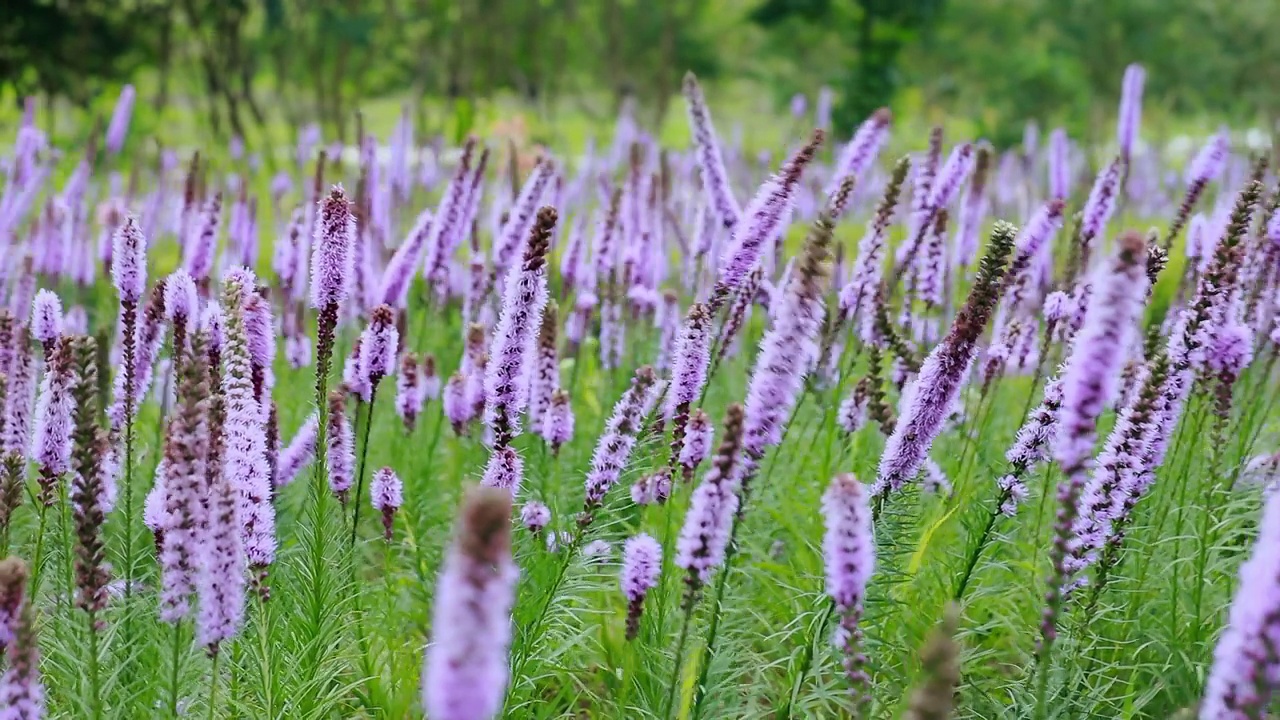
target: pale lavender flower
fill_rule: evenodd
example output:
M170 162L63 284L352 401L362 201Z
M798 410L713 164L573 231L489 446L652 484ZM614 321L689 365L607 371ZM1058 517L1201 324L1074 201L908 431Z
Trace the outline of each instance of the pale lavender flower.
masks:
M954 148L931 185L926 207L930 212L930 217L936 215L937 211L949 205L974 167L974 150L972 144L964 143Z
M1258 524L1259 532L1250 558L1241 565L1237 589L1228 614L1227 625L1217 643L1199 714L1200 720L1245 720L1266 717L1275 692L1275 679L1280 667L1274 649L1280 626L1280 526L1280 493L1273 493L1267 501Z
M544 503L534 500L529 500L521 509L521 522L528 530L536 535L542 531L551 521L551 511Z
M137 303L145 290L147 271L147 241L134 216L129 216L114 235L111 271L114 286L122 302Z
M401 479L390 467L383 467L373 473L370 483L371 504L373 508L381 514L385 539L392 540L395 513L403 504L403 487Z
M539 425L539 433L547 443L551 445L553 453L558 453L560 447L570 441L573 437L575 420L567 391L558 388L553 394L545 414Z
M164 305L166 318L173 323L182 323L186 325L199 316L199 298L194 279L185 269L179 268L169 275L165 281Z
M52 343L62 334L63 327L63 315L61 301L55 293L46 289L39 289L32 303L30 329L32 337L46 347L52 347Z
M307 417L290 442L278 455L275 481L277 487L282 487L292 482L303 468L315 457L318 432L319 416L314 412Z
M494 242L494 264L500 278L513 261L522 251L527 255L527 245L541 220L543 209L538 207L555 172L554 164L549 160L545 158L539 160L533 171L522 187L520 194L511 210L507 220ZM556 218L552 217L548 232L553 225ZM547 239L548 247L550 240L549 235Z
M166 480L166 462L162 457L155 467L152 487L148 492L144 500L143 515L144 524L148 529L157 534L157 546L161 542L158 533L162 533L168 522L166 506L167 501L165 484Z
M1069 295L1062 291L1053 291L1046 296L1042 310L1045 321L1049 323L1058 323L1070 316L1073 311L1073 304Z
M678 460L683 470L684 481L689 483L695 469L707 456L712 448L714 429L706 412L700 408L691 413L684 440L680 450Z
M1049 137L1047 164L1048 168L1048 193L1050 198L1065 200L1070 192L1071 177L1069 140L1066 131L1061 128L1056 128Z
M226 473L213 472L209 475L207 524L202 539L205 560L200 564L197 582L199 609L196 622L197 640L200 645L216 650L221 643L231 638L239 631L244 615L246 579L246 556L242 541L242 529L238 511L239 495Z
M1120 154L1128 164L1133 148L1136 142L1141 122L1143 85L1145 80L1145 70L1136 63L1128 66L1124 74L1120 104L1117 122L1117 143L1120 149Z
M644 406L657 380L650 366L643 366L636 371L630 386L617 401L593 452L591 467L586 476L585 485L585 506L588 519L592 510L601 505L608 491L619 481L621 473L633 450L643 421Z
M201 560L201 530L205 524L204 501L209 434L206 413L206 397L208 393L208 369L203 338L197 334L189 347L183 350L176 395L177 405L169 416L163 452L164 475L157 472L157 486L163 499L163 509L156 532L159 546L158 557L161 569L160 619L165 622L175 623L186 617L190 609L190 601L195 591L196 570Z
M867 660L861 649L862 634L859 627L869 580L875 569L875 544L867 488L852 474L835 475L822 498L822 511L824 522L823 550L827 593L834 603L839 622L832 642L843 656L842 663L857 702L861 702L868 688L869 678L863 668Z
M341 502L345 504L353 481L355 465L353 432L346 415L345 398L339 390L330 392L326 425L326 465L329 475L328 481L330 489Z
M712 120L701 89L694 74L690 72L684 76L682 88L688 107L689 120L695 143L695 158L703 189L716 216L724 228L733 228L738 222L742 212L733 194Z
M696 593L707 581L724 560L732 528L739 505L738 484L733 480L737 474L736 463L741 454L743 426L743 408L735 404L728 407L722 442L713 461L712 467L692 494L676 547L674 564L687 572L686 581L689 593Z
M638 635L640 618L643 610L643 604L648 592L656 586L662 566L662 549L660 544L650 536L644 533L640 533L626 540L624 545L620 584L621 589L628 602L628 610L626 624L626 636L629 641Z
M544 418L551 401L551 397L560 386L559 364L557 336L558 308L555 302L551 302L546 306L542 319L534 351L533 367L531 368L528 407L527 413L531 426L536 430L540 421Z
M528 379L534 340L548 298L545 266L551 233L557 220L557 213L552 207L543 207L539 212L527 242L522 265L508 274L499 320L494 332L493 350L484 377L485 404L484 411L485 423L494 431L496 446L506 445L521 430L519 416L528 401Z
M1119 193L1119 184L1121 172L1121 161L1118 157L1098 174L1087 200L1082 210L1079 238L1082 268L1087 269L1094 240L1104 233L1107 224L1115 210Z
M824 189L824 195L831 196L840 188L846 178L852 178L861 181L866 172L874 163L881 148L888 139L892 119L892 115L888 108L879 108L860 125L849 142L843 148L839 158L836 162L830 179Z
M1185 180L1188 185L1201 184L1206 184L1221 174L1225 167L1230 148L1230 138L1227 130L1223 129L1216 134L1206 143L1192 160L1186 170Z
M72 391L78 379L72 360L72 349L69 337L63 336L59 341L48 370L41 381L35 414L35 422L32 440L31 459L41 468L43 492L53 492L47 485L69 470L72 447L72 432L74 401ZM52 501L51 495L46 500Z
M446 383L442 392L442 404L445 415L451 423L456 434L461 435L465 432L465 428L474 415L474 407L467 397L466 387L467 383L466 376L461 372L455 372Z
M23 598L27 574L25 565L15 557L0 561L0 599L7 598L6 606L13 605L6 610L0 608L0 613L12 615L7 622L0 623L0 650L8 644L7 667L0 679L0 717L4 720L39 720L45 715L44 691L39 672L40 657L33 619L32 602Z
M395 406L397 414L404 423L407 431L411 431L415 428L417 418L421 411L426 398L421 383L422 378L418 366L418 356L412 352L406 352L401 358L400 365L396 380L396 395ZM432 371L434 374L434 359L432 358Z
M480 484L484 487L490 487L504 489L511 493L513 499L518 492L522 483L524 470L523 461L518 452L510 445L495 447L486 465Z
M868 418L868 406L870 398L870 387L865 378L854 386L841 403L837 413L837 422L846 433L854 433L864 426Z
M426 257L423 268L423 276L429 284L435 287L438 298L443 298L447 262L456 250L456 243L461 239L466 228L458 227L466 211L471 182L470 171L471 158L477 141L469 136L464 144L459 162L454 174L441 197L435 216L436 220L431 224L429 233L425 238ZM403 308L404 291L397 295L384 296L383 302ZM407 291L407 280L403 280L404 286Z
M511 636L511 614L518 572L511 555L510 520L510 494L485 487L468 491L452 545L448 550L437 582L431 625L433 636L426 649L422 681L422 702L431 720L491 720L501 711L509 677L508 653Z
M226 400L226 414L223 426L225 447L222 470L238 499L237 518L242 528L243 548L250 565L256 568L268 566L274 561L276 548L276 521L266 453L265 414L254 392L252 377L252 364L240 298L246 290L237 283L228 281L224 293L227 315L225 344L222 353L223 366L222 385Z
M356 220L342 186L338 185L333 187L329 195L320 202L319 213L315 226L314 246L311 259L310 298L312 308L321 309L339 307L351 295L354 270L354 247L356 240Z
M215 193L201 211L197 228L198 234L193 238L184 238L184 260L183 265L197 282L206 287L212 269L216 250L219 228L221 221L222 197L221 193Z
M130 124L136 95L133 85L127 84L122 87L106 131L105 140L105 148L108 154L114 155L120 151L124 145Z
M395 371L395 358L399 342L399 335L391 308L386 305L380 305L372 310L369 323L362 335L360 346L359 364L360 386L369 388L371 392L382 379ZM368 402L372 397L363 397Z
M924 463L924 470L922 484L923 491L930 494L950 494L952 487L951 483L945 472L937 462L932 457L926 457Z
M4 401L4 421L0 435L0 450L6 455L16 455L24 458L28 455L35 386L35 381L30 354L24 342L19 344L17 351L7 365L7 383ZM19 328L18 334L20 338L22 333Z

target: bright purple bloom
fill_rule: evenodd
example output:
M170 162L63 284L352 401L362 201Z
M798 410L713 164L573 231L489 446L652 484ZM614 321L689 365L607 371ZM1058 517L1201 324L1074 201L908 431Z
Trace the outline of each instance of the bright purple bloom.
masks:
M1207 351L1206 366L1217 373L1235 378L1239 376L1243 370L1253 360L1253 331L1249 326L1237 321L1229 321L1225 326L1218 329L1212 345Z
M458 226L467 210L472 181L470 174L470 163L476 141L469 137L463 146L461 158L453 176L443 194L435 215L436 221L431 225L430 232L425 241L426 257L424 265L424 277L430 285L435 286L437 298L443 299L446 282L446 265L466 229ZM392 303L385 296L383 302ZM537 197L532 202L536 204Z
M535 355L531 372L527 415L533 428L537 429L539 423L545 416L553 395L560 386L557 334L558 312L555 302L547 305L543 315L535 348Z
M457 434L462 434L466 425L474 417L474 406L469 400L466 389L467 383L466 376L460 372L455 372L446 383L442 395L443 410Z
M198 334L183 354L177 393L177 405L169 416L163 452L163 475L158 470L156 487L160 489L163 505L156 532L159 543L158 559L161 569L160 619L174 624L187 616L195 589L195 573L203 555L201 532L205 522L204 501L209 434L206 416L206 397L208 393L208 368L204 360L204 341Z
M384 303L403 310L406 305L410 283L430 235L434 233L437 223L436 218L429 209L424 209L418 217L408 236L395 251L384 270L377 295Z
M684 76L682 88L688 107L689 120L695 143L695 158L703 189L720 223L726 228L732 228L737 224L742 212L733 194L712 120L701 89L695 76L690 72Z
M114 286L122 302L138 303L145 289L147 270L147 241L133 216L129 216L114 235L111 271Z
M823 550L826 572L826 591L835 603L839 612L860 611L866 596L867 584L875 568L875 552L868 490L853 474L841 474L834 477L821 499L825 530L823 541Z
M1141 65L1135 63L1127 67L1123 78L1122 91L1117 122L1117 141L1121 155L1127 164L1131 156L1133 148L1136 142L1141 122L1143 85L1145 80L1145 72Z
M1053 291L1046 296L1043 306L1044 319L1050 323L1057 323L1067 318L1074 310L1070 296L1062 291Z
M383 467L373 473L370 483L371 502L373 509L381 513L385 537L389 541L393 535L393 526L395 513L402 506L403 500L402 492L403 488L402 481L390 467Z
M215 647L234 636L239 631L244 615L246 577L245 556L236 512L237 496L227 477L221 473L212 473L211 478L207 526L203 536L204 558L198 577L199 612L196 623L198 641L202 646Z
M734 479L737 474L736 463L740 455L742 436L743 411L741 406L734 404L728 408L722 443L713 461L712 467L692 494L676 548L675 565L688 573L686 581L692 591L706 584L712 573L724 560L731 531L739 505L738 485Z
M655 384L656 379L650 366L643 366L636 371L630 386L617 401L593 452L591 467L586 476L585 487L585 505L589 510L602 504L607 492L619 481L622 470L630 457L643 421L644 407Z
M4 401L4 419L3 430L0 434L0 450L6 455L15 454L22 457L27 457L35 386L31 356L23 342L7 366L8 381Z
M632 484L630 495L633 501L638 505L662 504L669 498L672 486L670 472L667 468L662 468L654 473L643 475Z
M122 88L113 111L105 136L105 148L108 154L114 155L120 151L124 144L131 120L136 94L134 87L130 84L126 84Z
M194 278L184 269L180 268L169 275L165 282L164 304L166 317L173 323L189 324L192 318L198 318L199 300Z
M1225 167L1230 148L1230 138L1227 130L1223 129L1213 136L1197 154L1188 166L1185 179L1188 185L1208 183L1221 174Z
M39 289L33 301L31 311L31 335L44 346L50 347L57 337L62 334L63 316L61 301L55 293L46 289Z
M692 473L707 456L712 446L714 429L705 411L699 409L691 413L685 436L678 459L680 464L684 469L686 482L691 479Z
M65 473L70 469L74 401L72 390L78 380L72 361L70 338L64 337L59 342L49 368L41 381L36 408L35 423L32 441L31 458L41 469L42 474L52 479Z
M282 487L289 484L308 463L315 458L319 419L317 414L313 412L304 422L288 445L278 454L275 482L277 487Z
M252 367L243 311L240 298L245 291L238 283L228 282L223 296L227 307L226 341L222 352L223 368L222 382L226 400L226 414L223 426L225 447L222 470L238 498L237 518L242 526L244 551L251 567L264 567L274 562L276 547L275 516L266 454L265 415L253 388Z
M310 300L312 308L340 307L351 294L354 272L354 247L356 240L356 221L350 204L341 185L335 185L327 197L320 202L318 218L315 225L315 243L311 259Z
M964 143L954 148L931 185L927 205L931 216L936 215L937 211L949 205L974 167L974 149L971 143Z
M698 399L707 380L711 357L711 329L712 323L705 306L698 302L691 306L680 330L671 367L671 385L665 397L664 417L670 419L682 412L687 413L689 405Z
M537 226L541 219L542 211L538 206L555 171L554 165L550 160L543 158L538 163L522 187L520 194L511 210L507 220L494 242L494 263L500 277L510 265L514 257L523 250L527 256L526 240L532 240L531 233L537 232ZM555 217L551 217L551 226L554 226Z
M511 499L507 493L485 488L470 490L464 502L454 541L447 552L437 583L431 626L433 636L426 649L422 683L423 704L431 720L492 720L501 710L509 678L508 653L511 636L511 614L518 572L511 555L510 520Z
M548 298L545 266L551 233L558 215L553 208L545 207L538 211L537 219L528 241L522 265L508 274L498 323L494 331L493 347L484 378L485 402L484 415L486 424L494 430L496 445L504 445L520 432L519 416L528 401L528 386L534 339Z
M374 387L381 379L395 372L395 358L399 342L399 335L391 308L386 305L380 305L372 310L369 324L362 335L360 347L359 370L362 385Z
M573 436L575 419L567 391L558 388L553 394L545 414L539 426L539 431L544 440L552 446L554 452L558 452L559 448L571 440Z
M1094 239L1100 237L1104 232L1107 224L1115 210L1119 192L1119 184L1121 172L1121 160L1117 158L1101 171L1097 177L1082 211L1080 230L1081 264L1086 270Z
M200 283L207 283L213 264L216 251L219 227L221 221L222 197L221 193L215 193L202 210L196 229L199 233L193 238L185 238L184 251L184 266L195 280Z
M16 558L8 558L0 562L0 652L7 647L7 667L0 679L0 718L7 720L40 720L44 715L44 692L39 673L39 652L31 610L32 602L23 598L27 576L25 565Z

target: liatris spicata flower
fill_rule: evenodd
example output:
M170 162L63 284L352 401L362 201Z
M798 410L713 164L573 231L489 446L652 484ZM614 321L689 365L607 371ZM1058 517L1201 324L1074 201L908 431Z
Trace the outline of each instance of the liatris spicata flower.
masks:
M76 385L74 347L70 336L61 336L57 342L48 370L41 381L36 408L31 450L31 458L40 469L40 499L46 507L56 500L59 477L70 469L71 461L74 402L73 390Z
M640 533L626 540L624 547L620 584L622 591L628 602L628 608L626 622L626 640L634 640L638 634L640 620L643 610L643 603L649 591L655 587L662 567L662 549L660 544L648 534Z
M988 177L990 173L992 152L988 145L980 144L975 153L974 170L966 191L961 201L955 239L955 259L963 267L969 266L977 254L980 228L987 211L988 202L986 197Z
M825 529L823 547L826 575L826 591L834 603L839 623L832 641L843 657L843 666L852 687L855 702L861 706L869 689L870 678L863 668L867 660L861 649L862 632L858 626L861 619L868 581L875 569L875 553L872 523L867 490L854 474L835 475L822 498L822 509Z
M194 280L187 271L179 268L165 279L164 304L165 314L173 328L175 355L180 355L185 349L188 330L192 327L192 320L198 317L199 301L196 286Z
M7 380L5 388L3 430L0 434L0 449L6 457L17 456L24 466L29 449L29 438L35 386L31 357L27 347L25 330L19 328L15 334L17 338L15 342L16 350L7 364Z
M1013 244L1016 229L1008 223L998 221L993 228L987 251L980 264L977 276L964 305L958 313L949 333L934 349L922 364L918 375L903 395L900 415L881 457L874 493L883 499L892 490L898 490L918 472L953 403L974 355L976 342L991 316L999 296L1005 261Z
M441 393L441 381L437 369L437 362L435 356L430 353L425 353L422 358L421 369L421 377L419 385L419 394L423 397L423 402L438 399Z
M746 325L751 309L760 290L763 280L764 270L763 266L757 266L748 276L746 280L738 289L734 296L718 339L719 347L716 360L718 362L734 354L739 331Z
M1048 193L1050 198L1054 199L1065 200L1070 192L1071 181L1070 152L1069 140L1066 131L1061 128L1057 128L1050 135L1048 147L1047 167L1048 177Z
M635 445L644 417L644 407L656 380L652 367L642 366L636 372L629 387L617 401L593 452L591 467L586 476L584 513L580 521L583 525L591 523L593 511L601 505L608 491L619 481L622 470L628 460Z
M219 226L221 221L222 201L222 193L215 193L201 212L201 220L197 228L198 236L185 239L183 265L202 288L206 290L216 251Z
M1082 210L1078 241L1079 269L1083 272L1088 270L1094 240L1103 235L1107 224L1115 210L1120 190L1121 161L1118 157L1098 174L1087 200Z
M574 431L574 416L567 391L558 388L552 395L548 408L539 425L539 432L543 439L551 446L553 454L558 455L560 448L572 439Z
M736 225L742 213L732 191L715 131L701 88L692 72L687 72L684 77L682 88L688 107L690 125L692 129L696 148L695 157L703 188L710 204L723 227L731 229Z
M470 408L466 417L467 422L483 411L485 400L484 384L490 357L487 347L487 340L485 326L477 322L470 325L466 333L463 356L459 369L465 380L465 396Z
M530 499L521 509L521 523L532 533L536 536L550 523L551 517L550 509L542 502Z
M547 305L543 315L539 331L530 381L528 413L530 425L536 428L539 422L544 418L553 394L560 388L559 363L557 352L557 332L558 312L556 303L552 301Z
M276 546L274 507L272 503L272 491L266 458L265 415L255 395L252 380L252 369L241 299L245 290L236 281L228 281L223 295L226 313L225 344L222 355L223 361L222 387L226 400L226 415L223 427L225 439L225 455L222 470L238 497L237 518L242 525L243 547L250 565L255 568L263 568L274 562Z
M740 405L732 404L727 410L722 440L709 470L691 496L688 510L677 542L675 565L686 571L686 610L691 609L700 590L710 577L713 571L723 563L739 504L736 464L741 456L743 436L744 411Z
M651 474L644 475L635 481L630 490L631 499L638 505L663 504L670 496L672 486L670 469L663 468Z
M853 321L861 313L863 320L861 334L864 343L871 343L873 313L872 309L881 284L883 256L888 230L893 221L895 209L909 169L909 161L904 157L898 161L875 212L859 242L849 282L840 292L840 314Z
M466 426L474 416L473 406L469 401L467 394L467 380L465 375L459 371L450 376L442 392L442 404L445 415L450 422L456 434L460 436L466 434Z
M1209 183L1224 171L1229 151L1230 138L1227 131L1223 130L1213 136L1198 153L1187 167L1185 179L1188 187L1160 246L1167 252L1170 248L1178 233L1186 223L1193 209ZM1201 254L1199 233L1194 233L1195 223L1193 218L1192 229L1188 231L1187 246L1186 250L1188 258L1197 257ZM1192 234L1197 236L1193 242Z
M1042 401L1028 416L1016 434L1014 442L1004 456L1011 467L1009 472L997 481L1002 491L1000 511L1009 516L1015 515L1017 506L1026 496L1028 491L1022 479L1026 473L1039 463L1046 459L1054 440L1058 424L1058 413L1062 403L1063 381L1060 372L1045 385Z
M519 414L525 407L528 397L528 375L535 332L541 321L542 313L547 301L545 266L551 233L558 217L554 208L544 206L539 212L527 242L522 265L508 274L499 320L494 332L493 350L484 377L485 402L484 421L493 431L495 447L505 446L520 430Z
M205 523L204 512L208 425L205 411L208 392L208 371L203 337L196 333L189 348L184 348L178 373L177 404L168 419L163 454L163 480L157 472L157 486L163 491L163 510L157 532L162 583L160 603L160 618L172 624L186 617L195 588L195 572L201 561L203 539L200 535Z
M867 170L874 162L881 148L888 138L892 115L888 108L879 108L858 127L850 141L844 147L835 165L832 175L824 189L824 195L831 196L840 188L847 177L861 180Z
M960 680L960 648L955 640L960 612L954 603L947 606L942 622L932 631L920 653L923 681L912 693L903 720L948 720L954 711L956 690Z
M1280 493L1272 493L1266 503L1258 525L1259 531L1251 556L1239 569L1240 580L1229 611L1227 625L1215 648L1214 660L1207 680L1199 717L1203 720L1244 720L1267 717L1275 692L1275 680L1278 664L1273 647L1277 628L1280 566Z
M210 470L207 474L207 505L206 526L203 536L204 558L197 577L198 607L196 634L198 643L216 654L221 643L231 638L238 632L243 621L247 575L241 525L237 510L239 496L227 473L214 471L212 465L221 465L221 433L220 428L211 434L209 460ZM223 396L216 393L210 395L209 417L211 429L219 428L225 413Z
M824 319L824 302L830 270L829 253L835 221L827 207L821 212L809 231L802 254L787 285L778 307L773 311L773 324L763 337L748 386L742 443L744 455L738 462L734 482L742 485L743 503L749 498L750 482L766 450L782 441L786 423L800 396L805 376L817 358L819 337Z
M1122 86L1122 91L1117 122L1117 141L1121 156L1126 164L1130 164L1133 148L1136 143L1141 122L1143 85L1145 80L1145 72L1141 65L1135 63L1128 66L1125 71Z
M706 383L710 364L711 328L711 318L705 305L696 302L690 307L680 331L671 368L671 385L665 396L664 416L673 422L673 434L670 450L670 462L674 468L684 442L690 407L699 397Z
M453 176L442 195L428 233L423 234L420 248L413 248L407 272L411 272L424 248L427 255L423 267L423 275L429 285L436 289L437 298L444 298L447 280L445 273L447 262L454 252L456 242L462 238L464 229L459 227L466 209L471 182L471 160L476 143L474 138L468 137L463 146L461 155ZM403 277L394 278L387 287L382 301L403 308L408 286L408 273ZM388 266L387 277L392 280L392 268L396 262L394 258Z
M501 711L509 677L508 653L511 636L511 614L518 572L511 555L510 518L511 499L509 493L489 488L475 488L466 493L455 535L438 577L431 626L434 634L426 649L422 683L423 704L432 720L491 720Z
M46 289L39 289L32 303L30 328L31 336L41 344L45 351L46 359L51 357L55 341L63 330L63 314L61 302L56 294Z
M416 425L416 421L425 400L425 393L420 384L420 377L417 354L407 351L401 358L397 379L396 412L405 425L406 432L412 432Z
M1097 420L1105 406L1116 394L1126 349L1130 346L1145 297L1146 277L1144 270L1145 244L1143 237L1135 232L1126 232L1118 238L1119 252L1107 273L1095 281L1097 296L1090 306L1063 373L1063 396L1053 454L1065 476L1058 488L1059 506L1050 556L1052 567L1041 630L1040 658L1043 662L1055 638L1057 617L1074 568L1070 567L1071 554L1079 541L1074 528L1080 509L1080 496L1091 467Z
M0 680L0 715L7 720L40 720L44 715L44 691L39 672L39 653L30 601L22 600L28 572L22 561L15 557L0 561L0 597L11 598L13 614L5 625L4 632L7 637L0 637L0 651L7 645L7 668Z
M837 422L846 433L854 433L864 426L868 418L868 408L870 385L868 379L864 377L852 388L841 403L837 413Z
M353 481L355 460L353 432L346 415L345 398L341 391L335 390L330 393L328 401L326 445L326 459L329 487L342 504L346 504L349 491Z
M276 338L270 303L264 296L265 288L261 287L246 286L243 310L243 316L248 349L250 354L253 385L256 399L264 409L269 405L270 392L274 385L274 374L273 369L276 351Z
M103 494L103 474L100 462L106 451L106 433L98 426L99 398L96 341L83 335L69 338L73 360L75 381L72 390L74 410L71 500L76 538L76 557L75 568L78 606L87 612L96 631L101 612L106 607L109 576L102 533L104 519Z
M772 241L793 206L795 193L804 169L813 158L825 135L821 130L815 130L807 143L785 162L779 172L762 185L749 205L743 210L741 223L734 224L729 253L721 261L719 276L709 302L709 308L713 315L734 291L738 289L759 261L765 244Z
M113 259L111 269L113 284L119 295L122 305L132 304L135 308L145 289L147 271L146 262L147 242L135 218L130 215L116 232L113 239Z
M700 408L691 413L682 445L679 451L678 462L681 467L683 480L687 483L691 480L697 467L707 456L712 446L714 429L706 412Z
M319 415L313 412L307 418L289 443L279 454L275 479L275 484L277 488L287 485L295 478L305 465L315 457L319 420Z
M494 265L499 277L503 277L511 262L523 250L527 255L526 240L539 224L542 209L538 208L549 182L555 171L554 165L550 160L543 158L538 161L531 174L524 184L494 244ZM505 285L510 280L503 280Z
M367 401L371 401L377 386L383 378L393 373L395 369L395 357L399 341L399 334L396 328L394 316L390 306L380 305L371 311L369 324L361 336L358 372L360 377L358 386L367 389L368 395L361 398Z
M17 557L8 557L0 560L0 655L3 655L14 639L14 630L19 617L25 605L26 585L28 577L27 566Z
M125 141L131 120L136 94L134 87L129 83L122 87L106 131L104 146L108 154L114 155L122 149Z
M386 540L392 540L395 514L403 503L402 490L402 482L396 473L389 467L383 467L373 473L370 486L372 508L381 513L384 535Z
M930 494L945 495L950 493L952 488L951 482L945 472L937 462L932 457L926 457L924 461L924 469L922 485L922 490L926 493Z
M499 488L509 491L513 497L518 493L523 480L523 460L515 449L508 445L495 447L486 465L481 481L481 486Z
M317 321L317 404L324 402L323 395L331 365L334 337L340 307L350 294L351 278L354 273L354 250L356 223L351 207L341 186L335 186L327 198L321 201L315 227L315 243L311 259L310 298L312 307L319 310Z

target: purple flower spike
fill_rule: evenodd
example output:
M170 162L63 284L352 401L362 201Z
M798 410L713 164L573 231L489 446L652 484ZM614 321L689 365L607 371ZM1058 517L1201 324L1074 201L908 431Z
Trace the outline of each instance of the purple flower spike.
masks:
M1048 189L1050 198L1062 200L1066 199L1070 191L1071 181L1070 156L1070 149L1068 137L1065 130L1057 127L1050 135L1048 149Z
M433 636L426 649L422 682L422 702L431 720L492 720L501 710L509 678L508 655L511 633L511 614L518 571L512 559L510 529L511 498L508 493L488 488L476 488L466 495L453 542L448 550L437 583L431 625Z
M62 332L63 320L63 314L61 302L57 295L48 289L39 289L33 301L31 312L31 335L44 346L49 347Z
M724 560L733 523L739 506L738 487L733 478L737 473L735 465L741 455L743 428L743 408L735 404L728 407L722 442L713 461L712 467L692 494L676 547L675 564L686 571L687 591L691 597L698 592Z
M1187 185L1206 184L1221 174L1225 167L1230 148L1230 139L1228 131L1224 129L1213 136L1197 154L1188 166L1186 173L1186 181Z
M196 623L197 639L200 645L216 650L220 644L234 636L243 623L247 569L237 508L239 496L227 473L215 472L209 474L207 523L202 540L205 561L201 564L197 583L199 610Z
M546 272L545 267L550 238L558 216L553 207L543 207L539 212L526 246L522 265L508 274L499 319L493 335L493 347L484 377L485 405L484 410L485 422L493 430L497 447L505 445L520 432L519 416L528 401L528 375L531 368L535 334L540 326L543 310L547 302Z
M395 405L397 414L405 424L406 431L412 432L416 425L416 420L422 409L425 399L425 394L420 384L422 379L418 366L418 356L412 352L407 352L402 356L396 382L396 398Z
M644 418L644 407L656 382L655 376L650 366L643 366L636 371L630 386L617 401L593 452L591 467L587 474L585 482L585 512L582 522L590 523L592 511L601 505L607 493L618 481L636 443L638 433Z
M326 456L330 490L345 505L353 481L355 461L353 432L346 415L345 399L342 391L336 390L330 393L328 406L326 442Z
M7 720L39 720L45 715L44 689L40 679L39 668L40 657L31 607L33 603L23 598L28 572L22 561L16 558L8 558L0 561L0 648L8 647L7 667L0 679L0 716Z
M823 140L824 134L819 130L815 130L808 142L789 158L776 175L763 184L742 214L742 221L734 226L728 252L725 256L708 308L714 314L747 277L759 261L764 247L772 242L792 208L801 176L806 166L811 162Z
M660 544L652 537L643 532L628 539L624 544L622 568L620 576L621 589L628 602L628 611L626 623L626 638L632 641L638 634L644 601L649 591L655 587L662 567L662 549Z
M964 143L953 149L930 188L928 207L932 214L949 205L974 167L974 149L971 143Z
M165 282L165 313L170 322L187 324L194 318L198 318L199 302L198 293L194 279L186 270L179 268L169 275Z
M682 88L688 107L689 119L696 147L695 157L703 188L707 195L709 203L724 228L734 228L742 212L733 194L712 120L701 89L695 76L690 72L684 76Z
M354 247L356 239L356 220L341 184L333 187L329 195L320 202L319 213L315 227L314 246L311 261L310 300L312 308L321 309L341 306L350 295L354 270Z
M714 429L705 411L699 409L692 412L686 431L684 442L680 450L679 462L683 470L683 478L686 483L690 481L696 468L708 455L712 446Z
M564 389L558 389L553 394L546 413L540 425L540 433L544 440L551 445L554 453L558 453L560 447L570 441L573 437L575 420L568 394Z
M523 460L515 449L509 446L501 446L494 449L487 464L480 484L484 487L500 488L509 491L514 499L523 481Z
M318 432L319 419L317 414L313 412L304 422L288 445L280 452L277 463L276 482L277 487L282 487L292 482L303 468L315 457Z
M1081 215L1080 237L1081 267L1087 270L1094 239L1102 235L1108 222L1115 210L1119 192L1119 184L1121 172L1121 161L1118 157L1099 173L1092 188Z
M846 178L862 179L866 171L874 162L881 148L888 138L893 115L888 108L879 108L858 127L848 144L844 146L830 179L824 190L824 195L829 196L834 195Z
M396 473L389 467L382 467L372 475L370 484L371 502L373 509L381 513L385 539L391 540L393 536L394 519L396 511L400 508L403 502L402 492L403 488L402 482Z
M388 305L380 305L371 312L370 321L361 338L359 362L359 373L361 377L361 384L371 388L377 385L382 379L395 371L395 357L399 343L399 336L392 310Z
M114 285L122 302L137 303L145 290L147 271L146 260L147 242L134 216L129 216L114 235L111 272Z
M833 642L843 656L843 665L857 702L862 702L868 689L869 678L864 669L866 658L861 651L861 631L858 626L861 619L868 581L875 569L874 541L868 489L851 474L836 475L821 498L825 529L823 547L826 572L826 591L834 603L839 623Z
M1280 573L1280 493L1271 493L1258 524L1259 532L1250 558L1240 566L1240 580L1229 611L1227 625L1214 651L1214 661L1208 677L1199 716L1203 720L1246 720L1265 717L1274 697L1276 672L1280 667L1273 650L1276 634L1280 629L1280 595L1275 587Z
M1117 141L1121 155L1127 163L1131 157L1133 148L1136 142L1141 122L1143 88L1145 80L1145 72L1141 65L1131 64L1126 69L1123 80L1121 97L1117 122Z
M69 471L72 448L73 399L72 390L77 381L70 338L64 336L59 340L48 370L41 381L36 409L31 458L40 468L42 493L51 493L43 498L47 504L53 500L54 485L58 477Z
M130 126L136 95L133 85L127 84L122 87L113 111L105 136L105 148L108 154L114 155L122 149Z
M551 521L551 511L544 503L534 500L525 503L521 510L521 523L531 532L536 535L542 531Z

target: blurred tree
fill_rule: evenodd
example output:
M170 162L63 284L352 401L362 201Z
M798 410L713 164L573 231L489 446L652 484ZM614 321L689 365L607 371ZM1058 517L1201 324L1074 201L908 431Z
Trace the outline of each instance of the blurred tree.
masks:
M856 55L851 69L836 74L834 83L841 93L833 117L838 132L848 131L877 108L889 104L902 81L897 65L903 49L939 16L944 0L766 0L749 15L752 21L766 28L775 28L795 20L843 38L851 38Z

